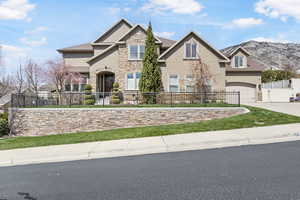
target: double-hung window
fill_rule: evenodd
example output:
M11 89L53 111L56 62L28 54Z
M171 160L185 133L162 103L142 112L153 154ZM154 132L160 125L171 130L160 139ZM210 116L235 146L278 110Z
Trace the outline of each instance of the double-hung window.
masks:
M239 68L244 67L244 56L235 56L234 59L234 66L235 68Z
M145 46L143 45L129 45L129 60L142 60L144 58L145 50Z
M127 76L127 90L138 90L139 86L139 82L141 75L142 74L138 72L136 73L128 73Z
M193 79L193 75L187 75L186 77L186 81L185 85L186 89L186 92L190 92L188 93L193 92L196 90L194 90Z
M197 43L193 42L189 42L185 43L185 58L188 59L196 59L197 57Z
M170 75L169 78L169 92L179 92L179 84L178 75Z

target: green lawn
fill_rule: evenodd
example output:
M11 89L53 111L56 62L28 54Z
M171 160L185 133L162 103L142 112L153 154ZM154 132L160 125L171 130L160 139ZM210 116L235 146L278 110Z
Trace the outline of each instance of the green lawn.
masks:
M84 133L77 133L47 136L31 137L20 137L4 139L0 140L0 150L10 149L31 147L52 145L69 144L86 142L101 141L113 140L129 138L147 137L156 136L197 132L221 130L226 130L242 128L277 125L279 124L300 123L300 117L293 116L253 107L246 107L252 112L245 114L228 118L214 120L194 123L171 125L167 125L147 127L119 129L106 131L100 131Z

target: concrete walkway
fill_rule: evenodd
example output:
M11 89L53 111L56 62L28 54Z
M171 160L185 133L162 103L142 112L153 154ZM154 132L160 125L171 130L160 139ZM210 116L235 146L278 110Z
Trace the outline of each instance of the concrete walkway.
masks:
M110 141L87 143L64 145L21 149L0 151L0 166L9 166L29 164L67 161L89 159L126 156L170 152L216 148L246 145L262 144L282 142L300 140L300 124L292 124L288 125L265 127L240 129L223 131L206 132L165 136L144 138L130 139Z
M285 113L288 114L298 116L300 116L300 103L252 103L247 105L251 106L258 107L270 110L277 112Z

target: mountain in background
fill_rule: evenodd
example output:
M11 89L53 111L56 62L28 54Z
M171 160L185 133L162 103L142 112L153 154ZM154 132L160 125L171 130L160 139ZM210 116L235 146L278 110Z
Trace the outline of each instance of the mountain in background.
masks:
M286 66L292 66L296 70L300 70L300 44L288 43L277 43L265 42L249 41L240 44L223 49L222 51L226 51L236 47L241 46L247 50L254 58L261 62L265 63L268 68L282 69Z

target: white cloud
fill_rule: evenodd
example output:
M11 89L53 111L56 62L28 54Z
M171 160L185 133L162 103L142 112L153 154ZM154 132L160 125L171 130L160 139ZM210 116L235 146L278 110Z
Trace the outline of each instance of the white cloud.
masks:
M47 38L45 37L40 38L42 39L36 40L31 40L25 37L21 38L20 39L20 40L22 43L31 47L35 47L42 46L46 44L47 44Z
M0 2L0 19L11 19L18 20L29 19L31 18L27 18L28 13L34 9L35 7L35 5L34 4L30 4L27 0L3 0L1 1Z
M1 44L2 50L2 57L3 59L2 64L5 68L0 70L3 72L8 71L10 72L13 72L16 68L20 62L24 61L28 56L29 50L31 49L15 46L11 45L7 45Z
M256 26L261 25L264 23L262 19L250 18L239 18L241 19L237 19L233 20L230 24L225 25L226 28L248 28Z
M48 28L44 26L38 26L40 27L36 27L35 29L29 31L25 31L25 34L34 34L46 31L47 29L48 31Z
M161 13L165 12L170 11L177 14L195 14L199 12L204 8L198 1L194 0L149 0L142 8L142 10L152 10L155 12Z
M290 43L291 41L286 40L280 37L276 38L270 37L255 37L257 38L253 38L246 41L251 41L251 40L259 42L265 42L280 43Z
M126 13L132 10L130 9L132 8L127 7L123 8L115 7L111 7L106 9L108 10L108 11L110 15L117 15L121 13L121 12L125 12Z
M175 32L155 32L154 34L161 37L168 38L172 38L175 34Z
M278 18L282 20L282 21L286 21L288 17L293 17L300 21L300 11L299 13L300 7L300 1L298 0L260 0L256 3L255 7L255 11L258 13L263 14L269 17L274 18Z

